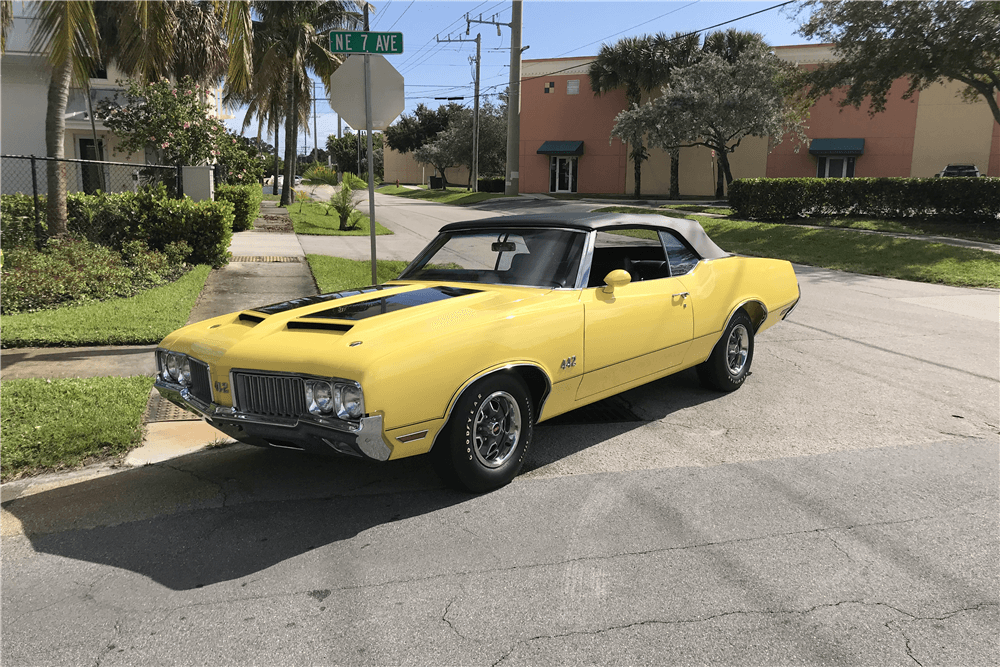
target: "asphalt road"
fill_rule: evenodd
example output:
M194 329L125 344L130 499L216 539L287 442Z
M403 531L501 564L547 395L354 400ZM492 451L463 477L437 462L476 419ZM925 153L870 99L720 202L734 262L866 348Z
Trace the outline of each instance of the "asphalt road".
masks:
M594 408L537 427L527 470L506 488L479 497L444 489L421 459L379 465L230 446L5 501L2 588L2 661L4 665L386 665L694 664L993 665L1000 663L1000 478L1000 333L1000 298L996 291L950 288L797 267L804 299L790 318L758 338L752 376L740 391L723 396L704 390L690 371L633 390Z

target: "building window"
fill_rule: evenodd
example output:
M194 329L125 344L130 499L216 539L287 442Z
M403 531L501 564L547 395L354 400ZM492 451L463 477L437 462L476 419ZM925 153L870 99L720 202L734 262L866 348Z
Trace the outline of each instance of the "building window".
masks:
M851 156L844 157L840 156L819 156L817 162L817 177L822 178L846 178L854 177L855 173L855 157Z
M575 95L579 94L580 80L568 80L567 85L567 95Z
M544 89L544 93L547 94L555 92L555 82L553 81L554 82L549 82L545 83Z

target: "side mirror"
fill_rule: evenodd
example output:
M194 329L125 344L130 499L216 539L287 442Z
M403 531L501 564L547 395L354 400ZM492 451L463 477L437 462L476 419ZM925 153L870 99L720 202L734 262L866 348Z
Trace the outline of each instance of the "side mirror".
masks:
M631 275L626 271L622 269L616 269L607 274L604 280L606 284L603 289L604 293L613 294L615 289L627 285L631 282Z

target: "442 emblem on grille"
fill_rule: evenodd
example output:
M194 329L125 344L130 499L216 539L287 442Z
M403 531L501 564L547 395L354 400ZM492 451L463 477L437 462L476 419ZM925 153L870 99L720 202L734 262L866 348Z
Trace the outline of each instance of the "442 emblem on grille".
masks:
M216 381L214 384L214 387L217 392L224 393L229 393L229 383Z

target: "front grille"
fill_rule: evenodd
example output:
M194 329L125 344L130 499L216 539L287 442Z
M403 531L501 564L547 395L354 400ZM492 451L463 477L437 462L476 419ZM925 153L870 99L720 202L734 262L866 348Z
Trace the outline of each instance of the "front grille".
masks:
M191 379L191 386L190 390L191 394L203 402L208 404L212 402L212 388L208 366L192 358L190 359Z
M303 381L300 377L234 372L234 402L238 411L253 414L272 417L295 418L306 412Z

